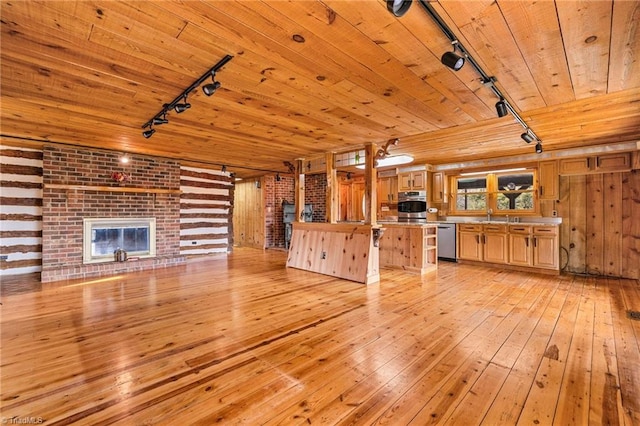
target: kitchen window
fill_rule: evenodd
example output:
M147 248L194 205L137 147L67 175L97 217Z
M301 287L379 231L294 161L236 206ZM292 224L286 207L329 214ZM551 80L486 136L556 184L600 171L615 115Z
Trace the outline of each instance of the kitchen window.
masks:
M476 173L470 175L461 175L453 177L455 192L455 202L451 210L451 214L467 214L484 215L490 208L496 215L537 213L537 181L534 169L520 169L516 171L499 171Z

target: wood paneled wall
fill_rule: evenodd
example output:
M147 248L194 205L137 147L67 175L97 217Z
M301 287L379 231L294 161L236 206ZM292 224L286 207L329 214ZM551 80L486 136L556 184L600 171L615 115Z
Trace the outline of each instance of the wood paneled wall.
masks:
M640 278L640 169L629 172L621 173L610 173L560 177L560 200L557 206L559 214L563 219L561 227L561 267L566 265L565 270L570 272L633 278Z
M260 248L266 248L265 231L266 226L265 209L265 194L263 188L265 177L261 178L249 179L236 183L234 198L233 232L234 238L234 244L241 246L246 246Z
M0 198L0 253L2 257L0 261L0 276L16 275L41 272L42 268L42 189L43 182L42 159L42 151L24 148L16 148L3 146L0 150L1 191Z
M180 172L181 176L180 185L181 194L180 207L180 253L186 255L196 255L218 253L225 253L231 248L230 239L232 232L230 228L234 195L234 189L233 180L228 173L215 170L182 166Z

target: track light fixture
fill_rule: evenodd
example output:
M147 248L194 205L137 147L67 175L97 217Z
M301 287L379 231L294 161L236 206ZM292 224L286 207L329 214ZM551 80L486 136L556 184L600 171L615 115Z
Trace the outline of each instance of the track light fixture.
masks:
M542 154L543 150L542 145L540 141L538 141L535 147L536 153L540 154L541 152Z
M276 178L275 178L277 182L280 182L281 181L281 177L278 172L276 175Z
M151 125L149 125L149 129L142 132L142 135L147 139L151 137L156 131Z
M403 16L407 12L411 6L413 0L386 0L387 8L394 16L399 17Z
M455 52L455 48L459 41L455 40L452 43L454 47L454 51L450 52L446 52L442 55L441 59L441 63L450 68L456 71L460 70L463 66L465 62L465 58L456 54Z
M505 101L502 97L495 105L498 117L503 117L507 115L508 111L507 106Z
M166 113L164 113L162 117L154 117L152 121L153 125L157 125L166 124L168 123L168 119L166 119Z
M151 127L154 125L169 123L166 114L173 110L177 113L182 113L191 107L191 104L187 102L188 95L205 81L209 77L214 78L217 71L234 57L230 55L226 55L204 74L186 89L171 102L163 105L163 109L151 118L151 119L141 126L143 129L148 128L148 130L143 131L143 136L147 138L151 137L156 131ZM222 85L214 80L212 83L208 84L203 87L203 91L208 97L213 93Z
M499 99L498 103L496 103L496 110L500 118L509 113L519 122L526 131L521 136L528 144L536 139L540 143L539 139L519 115L511 105L495 84L496 78L487 74L469 53L446 23L429 2L425 0L418 1L424 10L432 19L451 42L454 48L454 52L447 52L442 56L441 61L443 64L457 71L463 66L465 60L468 60L471 65L478 73L481 77L482 83L490 88ZM387 8L394 16L399 17L405 14L411 5L411 0L387 0ZM458 56L455 51L458 50L462 53L462 57Z
M213 95L218 88L221 87L221 83L217 81L215 81L215 73L214 71L211 75L212 79L212 83L207 84L203 86L202 87L203 92L206 96L210 96Z
M521 138L527 143L530 143L534 141L536 139L529 133L529 129L528 128L526 132L521 134Z

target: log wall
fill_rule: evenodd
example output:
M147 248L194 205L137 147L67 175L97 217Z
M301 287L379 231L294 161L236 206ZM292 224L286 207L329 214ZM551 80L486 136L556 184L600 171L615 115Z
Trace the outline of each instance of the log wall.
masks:
M16 148L3 146L0 150L0 184L2 188L0 196L0 271L0 277L41 272L42 265L42 151L25 148Z

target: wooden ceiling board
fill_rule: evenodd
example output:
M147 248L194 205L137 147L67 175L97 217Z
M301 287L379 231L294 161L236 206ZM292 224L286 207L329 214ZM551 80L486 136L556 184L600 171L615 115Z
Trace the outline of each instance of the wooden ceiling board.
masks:
M555 3L550 1L537 1L515 2L508 0L498 2L501 11L518 46L535 80L536 85L543 98L545 105L555 105L571 101L575 99L570 77L560 29L556 13Z
M609 70L608 93L612 93L626 89L640 86L640 1L623 1L614 3L611 37L611 53L609 57Z
M612 1L586 0L575 1L567 0L556 2L556 5L572 81L576 99L582 99L607 92L610 40L612 17Z
M225 164L241 177L254 177L267 170L288 172L282 162L360 148L369 143L383 144L390 138L401 138L393 152L413 155L418 163L446 164L533 153L533 147L520 139L523 129L511 115L497 119L494 93L481 82L478 73L468 64L457 73L439 63L441 54L451 49L451 43L417 1L402 19L388 14L385 1L312 0L287 2L278 0L198 1L1 1L0 76L2 143L36 141L67 144L173 158L208 164ZM487 73L497 77L499 87L542 141L545 151L640 140L639 3L619 0L604 2L509 0L432 0L431 4ZM169 124L159 126L152 138L143 139L141 126L175 98L227 53L234 56L215 76L223 86L209 98L198 88L188 95L192 108L182 114L168 113ZM585 42L591 34L597 37L591 44Z

